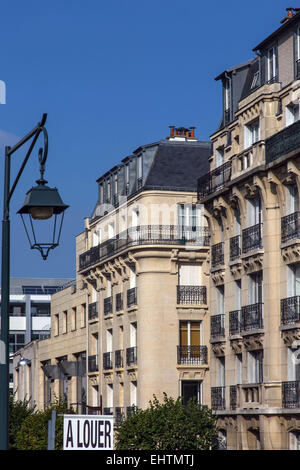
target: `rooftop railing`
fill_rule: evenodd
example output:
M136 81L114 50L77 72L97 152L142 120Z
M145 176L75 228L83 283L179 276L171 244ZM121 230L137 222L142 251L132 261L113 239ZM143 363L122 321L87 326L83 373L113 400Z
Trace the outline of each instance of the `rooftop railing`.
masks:
M112 238L98 245L83 253L79 257L79 270L83 270L100 261L102 261L130 247L142 245L186 245L209 246L209 231L208 227L184 227L172 225L145 225L143 226L131 227Z

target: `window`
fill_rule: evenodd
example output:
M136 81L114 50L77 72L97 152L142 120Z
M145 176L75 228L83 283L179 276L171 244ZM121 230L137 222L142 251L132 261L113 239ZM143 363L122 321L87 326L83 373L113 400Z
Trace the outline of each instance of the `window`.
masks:
M67 333L67 311L64 311L63 314L63 322L62 326L63 328L62 333Z
M257 350L249 352L248 353L248 383L262 383L263 381L263 350Z
M277 78L277 50L276 46L274 46L268 50L267 57L267 81L270 82L275 81Z
M180 346L183 347L196 346L200 346L201 342L201 322L181 321L180 324Z
M224 162L224 149L225 148L221 147L217 149L216 150L216 167L217 167L221 166Z
M299 102L294 102L296 103L291 103L290 105L286 106L286 126L288 126L294 123L299 120Z
M250 227L262 223L262 209L261 198L259 197L255 197L255 198L247 200L247 226Z
M225 300L224 287L224 285L222 285L216 287L217 303L217 314L219 314L220 315L225 313L225 308L224 304Z
M186 240L190 240L194 239L197 228L201 227L202 223L202 218L201 205L195 204L178 204L178 223L180 231L180 236L186 239Z
M31 306L31 315L35 317L49 317L50 315L50 304L48 303L32 303Z
M71 330L74 331L76 330L76 325L77 321L76 323L77 318L75 317L77 316L76 307L74 307L73 309L72 307L71 314Z
M260 79L259 71L258 71L254 73L253 79L251 85L251 89L252 89L256 88L259 84L259 77Z
M288 185L286 188L286 215L292 214L298 211L299 211L299 196L298 189L296 184L292 185Z
M287 297L291 297L298 296L300 295L300 263L296 263L287 266Z
M54 333L55 336L59 335L59 314L55 314L54 319L55 320L54 323L55 328Z
M292 450L300 450L300 431L298 430L294 430L296 431L290 432L290 438L289 449Z
M260 129L259 118L251 123L245 126L244 131L245 129L244 136L244 148L246 149L253 145L254 144L259 141L260 137Z
M248 296L249 304L251 305L255 304L260 303L262 302L263 294L263 276L262 271L260 271L253 274L249 275L248 282Z
M236 357L236 383L238 384L242 384L242 354L237 354Z
M14 353L19 349L25 346L25 334L21 334L16 332L10 332L9 337L9 352L10 354Z
M189 400L194 399L199 403L202 403L202 395L201 390L202 382L200 381L185 381L185 380L181 382L181 394L183 401L183 405L185 406L187 405Z
M180 263L179 268L178 274L179 276L179 285L182 286L201 286L201 266L198 264L194 264L190 263L188 264Z
M26 309L25 311L26 306L25 303L17 302L16 303L10 302L9 305L9 315L12 316L20 317L21 316L25 316L26 314Z
M297 30L295 36L295 78L299 77L300 73L300 28L297 28Z
M218 357L217 360L217 386L222 387L226 386L225 385L225 357Z
M33 331L31 335L31 339L32 341L37 340L41 340L48 339L50 336L50 332L42 331Z

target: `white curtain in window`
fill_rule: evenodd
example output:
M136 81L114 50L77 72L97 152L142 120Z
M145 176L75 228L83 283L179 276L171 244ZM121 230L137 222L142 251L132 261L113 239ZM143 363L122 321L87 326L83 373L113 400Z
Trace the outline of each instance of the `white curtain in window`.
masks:
M201 266L198 264L180 264L179 267L179 285L183 285L181 286L187 285L200 286L201 284Z

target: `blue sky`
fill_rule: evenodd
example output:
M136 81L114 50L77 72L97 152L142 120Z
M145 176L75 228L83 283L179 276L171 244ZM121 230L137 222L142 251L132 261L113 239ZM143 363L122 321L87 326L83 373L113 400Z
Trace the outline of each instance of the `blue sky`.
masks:
M1 5L0 50L0 79L6 83L6 104L0 104L0 181L3 181L3 161L4 145L12 144L35 126L45 111L48 115L49 151L45 176L51 186L57 187L65 203L71 205L66 213L60 246L50 253L48 260L44 262L38 252L29 249L22 224L15 212L22 206L26 192L38 177L37 149L32 156L13 197L11 208L11 275L19 277L75 277L75 236L83 230L85 217L90 216L97 199L96 179L139 146L165 138L169 132L168 126L196 126L196 137L206 141L217 127L221 116L221 86L213 79L225 69L251 59L254 55L252 49L264 38L279 27L289 5L280 0L264 1L252 0L251 4L235 0L207 2L198 1L159 0L54 0L50 2L10 0ZM25 148L13 156L12 179L24 156ZM2 211L2 191L0 191L0 206Z

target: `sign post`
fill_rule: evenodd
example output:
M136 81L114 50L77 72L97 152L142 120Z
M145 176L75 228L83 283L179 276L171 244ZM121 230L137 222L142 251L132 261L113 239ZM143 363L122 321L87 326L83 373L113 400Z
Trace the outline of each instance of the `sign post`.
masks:
M113 450L113 420L115 418L111 415L106 416L104 415L63 415L64 419L64 433L63 450Z

